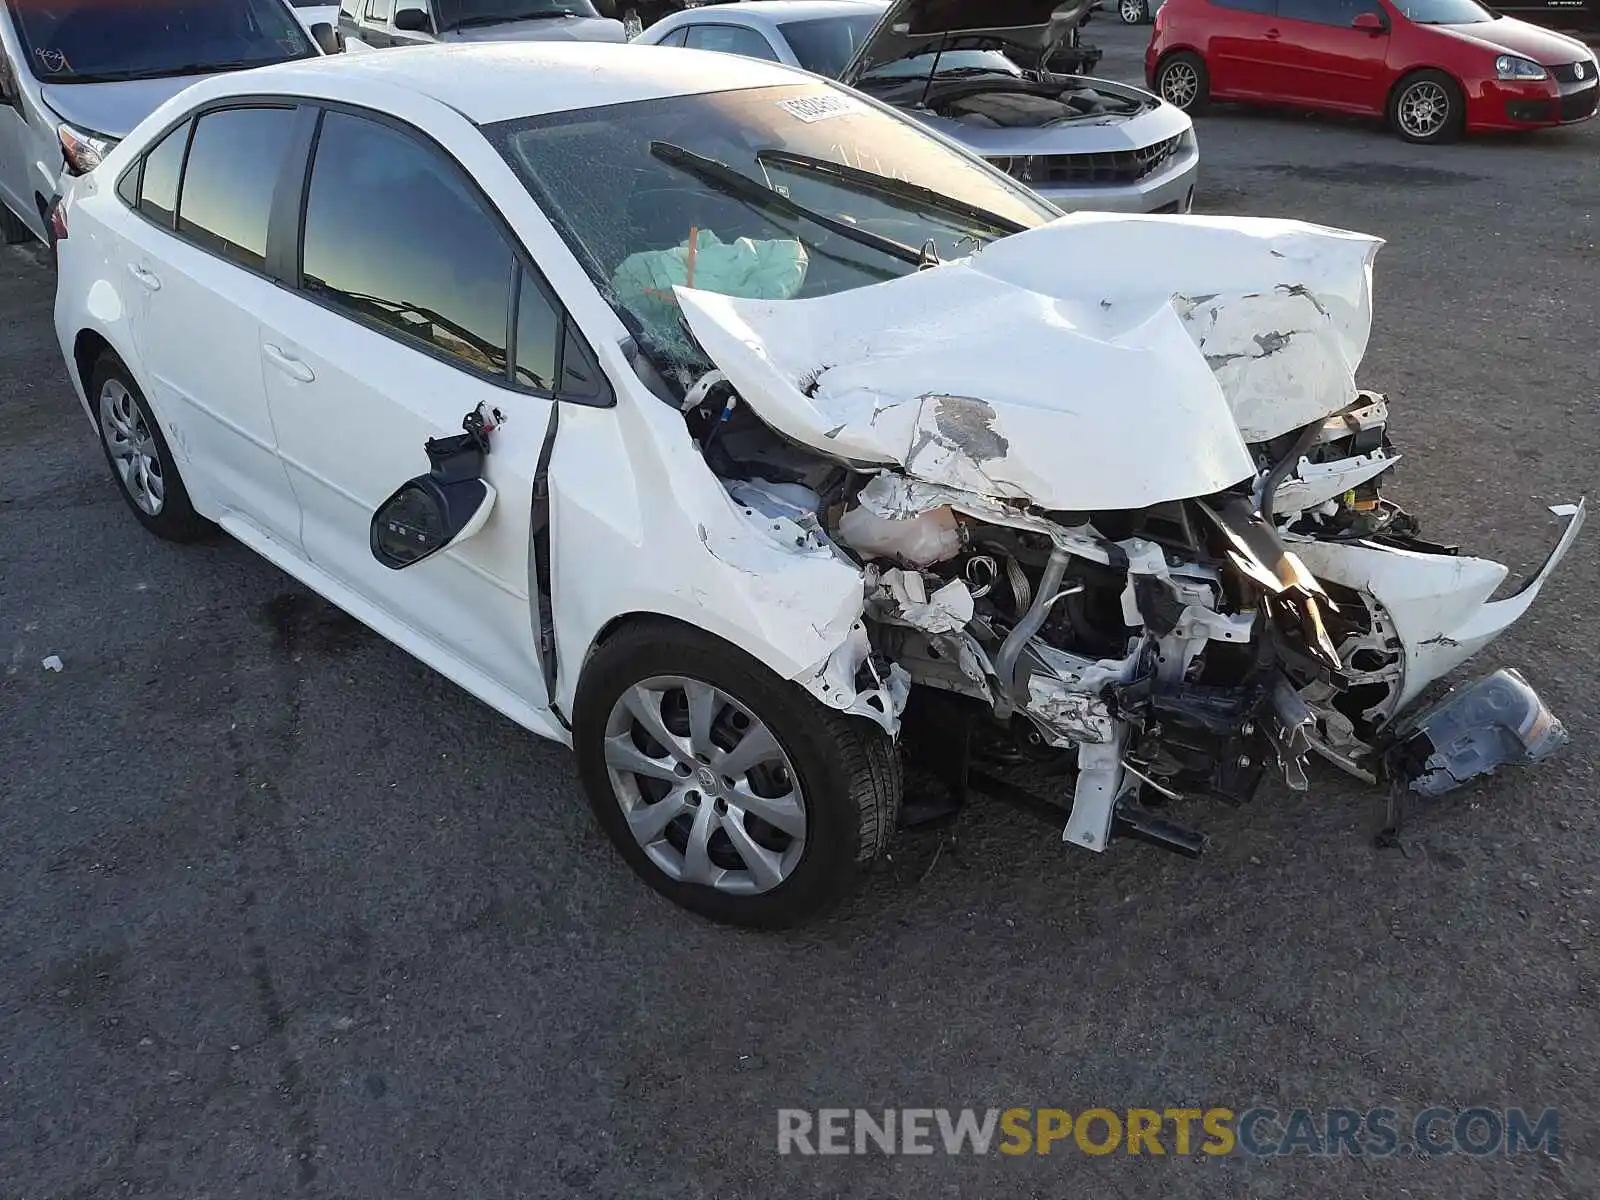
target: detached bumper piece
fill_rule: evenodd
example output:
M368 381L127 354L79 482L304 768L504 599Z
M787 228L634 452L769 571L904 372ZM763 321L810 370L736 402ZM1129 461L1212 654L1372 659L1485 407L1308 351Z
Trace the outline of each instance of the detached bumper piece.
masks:
M1451 693L1408 725L1408 731L1388 754L1392 778L1407 790L1427 797L1445 794L1476 778L1492 773L1498 766L1534 764L1550 756L1570 741L1565 729L1519 672L1505 668Z

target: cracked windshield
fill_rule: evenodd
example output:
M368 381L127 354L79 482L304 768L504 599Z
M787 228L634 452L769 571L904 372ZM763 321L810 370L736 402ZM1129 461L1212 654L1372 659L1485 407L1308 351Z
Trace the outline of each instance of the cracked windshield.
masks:
M1038 199L922 132L836 89L808 84L655 100L505 123L486 131L648 352L665 368L692 372L705 364L682 329L672 288L683 285L751 299L787 299L825 295L898 277L934 261L960 257L998 237L1046 222L1054 213ZM597 163L615 174L596 187Z

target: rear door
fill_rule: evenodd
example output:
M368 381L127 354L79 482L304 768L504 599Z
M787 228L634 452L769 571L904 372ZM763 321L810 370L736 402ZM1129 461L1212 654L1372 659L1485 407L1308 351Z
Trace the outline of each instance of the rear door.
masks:
M1301 103L1345 111L1382 112L1386 97L1386 54L1389 41L1388 18L1377 0L1277 0L1278 25L1286 54L1277 94ZM1353 20L1361 13L1375 13L1384 23L1383 33L1351 28Z
M134 213L125 223L116 267L126 281L130 329L151 397L182 460L191 492L204 496L207 515L239 517L277 541L298 548L299 508L278 455L260 364L258 314L280 290L267 273L267 240L274 198L285 164L293 159L299 109L287 103L210 109L172 131L143 158Z
M29 183L29 138L24 113L18 68L10 59L4 41L0 38L0 202L34 226L39 221L33 205L33 189ZM0 8L0 23L9 19Z
M303 513L302 540L310 560L391 616L530 704L543 704L545 692L535 631L538 605L529 601L534 480L551 423L560 319L539 278L522 264L506 228L459 165L419 134L375 114L330 110L324 115L302 201L303 226L296 288L279 289L263 318L259 350L282 455ZM369 546L372 515L402 482L428 470L425 441L460 434L464 416L479 406L500 414L483 475L498 494L485 526L470 539L401 571L377 562Z
M1214 95L1232 97L1271 97L1287 52L1276 26L1276 0L1209 0L1205 7L1204 27L1208 34L1203 54L1210 76L1211 89Z

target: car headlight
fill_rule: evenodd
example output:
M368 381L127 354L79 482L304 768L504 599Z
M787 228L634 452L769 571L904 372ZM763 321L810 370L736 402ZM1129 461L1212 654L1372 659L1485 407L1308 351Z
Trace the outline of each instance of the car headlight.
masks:
M1536 80L1546 78L1547 72L1542 65L1524 58L1508 55L1500 55L1495 61L1496 75L1501 80Z
M73 175L83 175L95 169L118 143L118 139L110 138L82 130L67 124L61 124L58 133L68 172Z

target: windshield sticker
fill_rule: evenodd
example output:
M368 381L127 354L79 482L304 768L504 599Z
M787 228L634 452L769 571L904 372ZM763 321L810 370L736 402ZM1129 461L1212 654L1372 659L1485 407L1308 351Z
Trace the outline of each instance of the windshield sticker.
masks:
M70 69L70 65L64 53L57 49L40 47L35 50L35 55L44 69L52 73L58 73Z
M848 98L838 94L825 94L779 101L778 106L805 123L813 123L840 116L860 112L860 106Z

